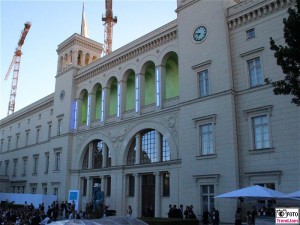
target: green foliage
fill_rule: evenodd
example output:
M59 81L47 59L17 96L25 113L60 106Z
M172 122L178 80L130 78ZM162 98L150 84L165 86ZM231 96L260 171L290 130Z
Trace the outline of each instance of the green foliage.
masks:
M271 82L274 88L273 91L275 95L293 95L291 102L300 107L300 0L296 0L296 8L289 8L288 11L289 17L284 19L283 18L284 28L284 35L286 46L276 45L274 40L270 37L270 49L275 51L274 55L277 60L277 65L281 66L282 70L285 75L284 80L273 82L267 78L265 81L267 84Z

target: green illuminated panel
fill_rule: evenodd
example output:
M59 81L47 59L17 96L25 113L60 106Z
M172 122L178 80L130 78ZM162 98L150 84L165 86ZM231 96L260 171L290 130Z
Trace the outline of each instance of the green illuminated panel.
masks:
M179 84L178 65L178 59L176 54L170 56L166 63L166 75L165 79L166 83L165 88L166 86L166 94L165 98L167 99L178 96L179 94Z
M111 84L110 96L109 105L109 116L114 115L117 113L117 81L118 80L114 79Z
M88 98L88 94L86 90L85 92L82 99L81 115L81 124L82 124L86 123L87 115Z
M131 71L129 75L127 80L126 95L126 106L125 111L131 110L134 109L135 103L135 75L133 71Z
M98 120L100 119L101 112L101 108L102 92L101 87L99 86L96 91L96 95L95 98L96 96L95 102L96 100L95 105L95 119Z
M150 104L155 103L155 92L156 94L155 87L155 68L154 63L150 63L146 69L145 74L145 105L149 105Z

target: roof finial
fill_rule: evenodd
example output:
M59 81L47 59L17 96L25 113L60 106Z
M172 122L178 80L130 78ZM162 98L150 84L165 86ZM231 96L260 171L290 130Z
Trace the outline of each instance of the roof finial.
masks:
M88 33L88 29L85 17L84 10L84 0L83 3L82 15L81 30L81 35L88 38L89 37Z

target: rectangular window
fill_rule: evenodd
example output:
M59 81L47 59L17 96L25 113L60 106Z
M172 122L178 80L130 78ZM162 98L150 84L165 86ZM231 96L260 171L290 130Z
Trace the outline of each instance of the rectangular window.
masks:
M198 72L199 85L200 97L203 97L209 95L209 82L208 75L208 71L206 68L206 70Z
M33 187L31 188L32 192L31 190L32 194L36 194L36 187Z
M30 131L28 130L26 131L25 142L25 146L28 146L29 144L29 137Z
M27 164L27 157L25 158L23 158L23 169L22 176L26 176Z
M13 173L13 177L16 177L17 175L17 159L15 159L13 160L14 164Z
M261 66L260 57L256 57L256 58L248 60L247 61L248 71L250 83L250 87L254 87L258 86L263 85L263 81L262 70Z
M202 209L202 213L207 211L208 212L212 211L211 210L214 206L214 185L201 185L201 195Z
M254 140L254 145L255 149L271 148L270 141L270 135L268 121L267 115L263 115L261 116L253 117L252 120L253 134Z
M108 176L106 178L106 196L110 196L111 194L111 178L112 177Z
M162 161L169 161L170 159L170 149L167 141L165 137L163 135L162 140Z
M43 190L43 194L46 195L47 195L47 187L44 187Z
M129 197L133 197L134 195L134 190L135 192L134 188L135 184L135 179L134 181L135 177L133 175L129 175L128 178L128 195Z
M62 153L58 152L55 152L55 170L58 171L60 170L60 154Z
M246 40L251 39L255 37L255 29L253 28L246 31L246 39L248 39Z
M9 170L9 161L5 161L5 176L8 176Z
M49 169L49 162L50 156L49 158L49 153L46 153L45 156L45 173L48 173Z
M39 127L36 131L36 143L40 142L39 141L40 132L40 128Z
M170 195L170 174L168 173L163 173L162 176L162 182L163 186L162 186L163 188L162 193L164 197L169 197Z
M0 152L4 151L3 150L3 147L4 141L2 138L0 148Z
M53 191L53 195L59 196L58 195L58 188L54 188Z
M8 150L10 150L11 141L11 137L8 137Z
M61 135L62 133L62 119L58 119L58 130L57 135Z
M211 124L205 124L200 126L200 131L201 147L200 145L201 150L201 154L203 155L207 155L212 154L214 153L214 149L213 130L213 125Z
M48 141L50 139L51 135L52 123L48 123Z
M34 163L33 164L33 173L35 176L38 172L38 156L34 156L33 159Z
M16 148L20 147L19 146L19 142L20 134L16 134Z

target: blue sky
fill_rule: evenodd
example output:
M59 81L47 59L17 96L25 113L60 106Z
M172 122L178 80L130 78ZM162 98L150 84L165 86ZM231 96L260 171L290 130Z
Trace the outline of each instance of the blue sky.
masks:
M11 90L12 76L12 71L7 81L4 80L8 69L25 23L27 21L31 22L32 26L23 45L19 77L18 81L15 112L36 101L54 92L57 61L57 55L56 50L58 45L74 33L80 33L82 6L82 1L77 0L51 1L27 1L23 0L15 1L8 1L0 0L1 20L1 24L0 47L1 51L0 66L1 71L0 88L0 119L7 116L9 98ZM118 19L118 23L114 26L113 35L113 50L117 49L147 33L175 19L176 19L176 8L177 0L113 0L113 13ZM88 26L89 36L93 40L103 43L104 35L104 28L101 15L105 15L105 0L85 0L85 15Z

